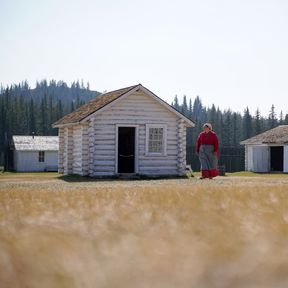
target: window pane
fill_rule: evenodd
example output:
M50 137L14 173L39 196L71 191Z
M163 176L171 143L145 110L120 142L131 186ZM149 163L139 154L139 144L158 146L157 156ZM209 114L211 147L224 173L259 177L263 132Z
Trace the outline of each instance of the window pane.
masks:
M41 162L45 162L45 152L43 151L39 151L38 156L38 161Z
M163 128L149 128L149 140L148 149L149 153L162 153L163 149L163 137L164 133L163 132Z

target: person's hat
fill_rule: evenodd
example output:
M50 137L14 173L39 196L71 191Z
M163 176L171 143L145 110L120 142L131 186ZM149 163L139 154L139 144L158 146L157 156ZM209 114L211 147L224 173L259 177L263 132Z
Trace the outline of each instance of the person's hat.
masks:
M212 127L213 126L209 123L205 123L203 126L203 128L207 127L208 128L211 130L213 130Z

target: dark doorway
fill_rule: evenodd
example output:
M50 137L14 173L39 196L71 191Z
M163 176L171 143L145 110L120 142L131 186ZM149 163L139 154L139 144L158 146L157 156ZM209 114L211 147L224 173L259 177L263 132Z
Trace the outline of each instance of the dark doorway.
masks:
M118 173L135 173L135 127L119 127L118 130Z
M283 146L277 146L275 147L270 147L270 151L271 151L270 155L270 159L271 171L283 172L283 167L284 151Z

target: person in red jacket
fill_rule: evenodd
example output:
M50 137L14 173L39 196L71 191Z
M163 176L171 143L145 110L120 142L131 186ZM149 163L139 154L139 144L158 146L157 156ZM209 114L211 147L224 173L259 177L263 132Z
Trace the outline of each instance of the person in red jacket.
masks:
M201 166L201 171L202 177L201 175L200 179L208 178L211 179L218 176L218 165L219 151L219 147L218 138L215 132L214 132L210 123L205 123L203 126L203 131L199 134L196 145L196 153L199 157L200 162Z

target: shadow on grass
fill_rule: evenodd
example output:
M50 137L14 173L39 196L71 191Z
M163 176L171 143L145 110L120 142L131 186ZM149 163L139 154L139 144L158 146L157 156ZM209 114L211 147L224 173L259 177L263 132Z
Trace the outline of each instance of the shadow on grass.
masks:
M142 181L157 180L178 179L187 179L195 177L193 176L164 176L153 176L155 177L142 175L116 176L96 177L82 176L75 174L70 174L68 175L62 175L57 178L59 179L69 183L86 182L93 182L114 181Z

